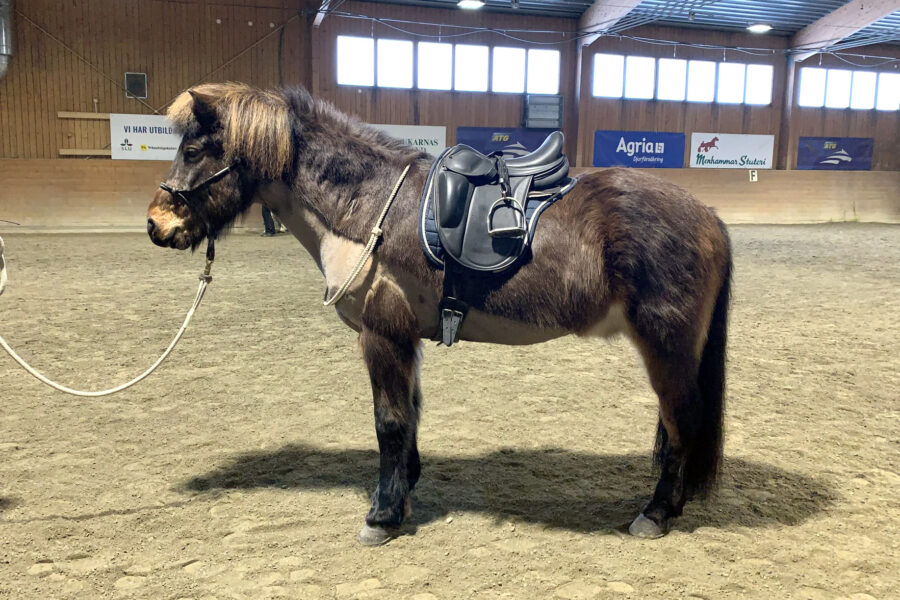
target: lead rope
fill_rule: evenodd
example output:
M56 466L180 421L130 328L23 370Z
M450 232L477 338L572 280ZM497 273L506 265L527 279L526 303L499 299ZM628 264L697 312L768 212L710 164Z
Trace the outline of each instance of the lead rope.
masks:
M12 358L30 374L43 383L59 391L72 395L82 397L99 397L113 394L124 390L140 382L156 370L169 355L181 339L202 299L209 284L212 280L210 273L214 257L214 250L213 239L209 238L208 243L206 265L204 270L200 275L200 284L195 298L189 310L181 327L165 351L151 367L135 378L117 387L101 391L82 391L63 386L49 379L32 367L13 350L1 335L0 344ZM4 255L5 246L0 236L0 295L2 295L8 280Z
M330 299L326 299L322 305L326 307L331 306L341 299L345 294L351 285L359 275L368 259L370 258L379 239L383 234L382 225L391 205L395 198L412 164L406 166L395 185L380 215L372 229L370 237L353 270L335 294Z

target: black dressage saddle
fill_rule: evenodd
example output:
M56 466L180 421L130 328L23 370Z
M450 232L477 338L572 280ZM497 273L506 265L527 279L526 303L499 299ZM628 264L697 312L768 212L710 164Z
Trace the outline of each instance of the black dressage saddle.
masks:
M529 248L541 212L575 186L575 180L568 176L569 164L563 152L564 135L558 131L551 134L537 150L522 157L508 158L494 154L487 156L466 145L457 145L445 151L434 163L427 179L421 207L419 232L428 259L444 270L444 292L441 305L442 342L448 346L457 340L459 328L465 315L466 307L458 292L460 279L477 275L498 274L511 268Z

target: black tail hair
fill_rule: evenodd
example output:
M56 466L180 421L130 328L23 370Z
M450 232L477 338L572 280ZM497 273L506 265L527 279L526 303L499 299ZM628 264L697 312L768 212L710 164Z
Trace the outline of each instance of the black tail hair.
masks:
M700 422L690 454L686 461L684 476L685 490L689 496L705 496L714 489L717 482L722 454L725 407L727 324L731 293L732 263L730 243L725 225L718 221L726 242L726 264L710 323L698 371L697 382L701 406L699 417ZM667 432L660 421L658 425L654 457L657 465L661 464L667 437Z

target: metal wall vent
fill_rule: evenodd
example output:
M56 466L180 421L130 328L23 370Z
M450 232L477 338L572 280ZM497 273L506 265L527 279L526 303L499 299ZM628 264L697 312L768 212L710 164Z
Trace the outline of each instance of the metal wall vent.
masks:
M125 72L125 94L127 98L147 99L147 73Z

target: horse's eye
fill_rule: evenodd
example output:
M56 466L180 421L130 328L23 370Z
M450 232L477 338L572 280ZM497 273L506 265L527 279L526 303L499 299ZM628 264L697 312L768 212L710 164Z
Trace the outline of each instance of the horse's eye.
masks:
M196 159L200 154L200 150L196 148L188 148L184 151L184 155L186 159L191 160Z

